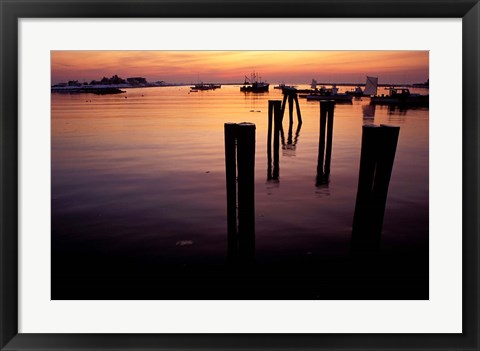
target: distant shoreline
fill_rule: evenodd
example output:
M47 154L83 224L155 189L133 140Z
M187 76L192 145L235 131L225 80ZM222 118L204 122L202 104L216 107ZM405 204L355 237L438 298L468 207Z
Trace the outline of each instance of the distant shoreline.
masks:
M51 86L51 93L92 93L98 95L117 94L126 93L122 89L152 88L155 87L180 87L191 86L194 84L180 83L177 84L174 83L170 84L156 84L136 85L122 84L100 85L91 85L69 86ZM428 86L423 86L420 84L378 84L379 87L411 87L428 89ZM341 86L365 86L365 83L331 83L321 82L316 85L334 86L332 85ZM243 82L235 82L233 83L217 83L220 85L243 85Z
M176 85L147 85L139 86L124 84L114 84L110 85L91 85L69 86L51 86L51 92L60 93L91 93L99 95L110 94L117 94L124 93L126 92L120 89L145 88L155 87L172 86Z
M157 87L180 87L191 86L195 83L186 84L188 83L181 83L177 84L173 83L171 84L154 84L138 85L120 84L98 85L84 85L62 86L51 86L51 93L70 93L74 94L79 93L92 93L97 95L118 94L127 92L120 89L154 88ZM242 85L245 83L224 83L220 85Z

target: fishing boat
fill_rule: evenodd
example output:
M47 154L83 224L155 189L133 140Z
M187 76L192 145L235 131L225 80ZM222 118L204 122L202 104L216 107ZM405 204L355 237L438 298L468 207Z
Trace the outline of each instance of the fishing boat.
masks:
M240 91L245 92L268 92L269 88L269 84L264 81L261 81L261 77L256 73L254 71L249 79L246 75L244 85L240 87Z
M429 106L429 95L424 95L411 93L408 88L389 88L389 94L387 95L382 94L382 95L371 96L371 104L386 105L414 106Z
M313 93L306 95L307 101L330 100L341 102L351 102L354 96L344 93L338 93L338 89L335 85L331 88L327 88L323 86L317 91Z

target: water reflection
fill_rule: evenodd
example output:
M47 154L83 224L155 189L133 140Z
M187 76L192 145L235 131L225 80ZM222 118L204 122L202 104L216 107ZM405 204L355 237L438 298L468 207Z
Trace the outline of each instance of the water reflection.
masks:
M376 105L374 104L365 104L367 105L362 105L362 109L363 121L364 124L374 124L375 114Z
M282 144L283 156L291 157L296 155L296 148L299 138L302 125L303 124L299 123L296 130L294 138L293 139L292 133L292 129L293 125L291 123L289 126L287 141L285 143L285 139L286 138L282 137Z
M223 152L223 122L251 120L258 130L256 186L261 190L255 193L256 208L255 269L265 272L284 272L289 266L294 273L315 270L338 278L336 267L348 258L355 205L361 142L362 104L335 105L335 141L331 164L335 182L313 186L319 147L319 103L302 103L301 141L295 144L295 157L282 159L282 184L272 178L265 186L267 126L266 110L268 99L283 99L280 91L271 91L269 95L242 96L237 87L228 86L211 93L189 95L186 88L147 88L127 91L128 99L106 96L52 96L52 294L65 298L81 296L80 291L91 297L160 298L231 298L245 290L231 288L217 277L223 273L227 245L225 196L225 162ZM400 257L418 250L417 258L428 253L428 110L409 109L402 127L402 142L397 151L394 174L389 189L382 239L383 256ZM343 290L351 298L362 298L358 290L338 289L340 296L322 293L337 284L334 280L325 290L317 289L321 298L340 297ZM267 299L285 292L286 283L271 288L265 282ZM375 112L375 123L387 123L392 116L378 106ZM406 272L403 264L401 274L411 276L424 266L422 262ZM208 294L200 295L207 277L211 277ZM291 283L293 296L307 290ZM377 296L383 298L394 297L396 289ZM273 172L273 150L270 150L270 179ZM418 294L418 284L411 283L408 290ZM118 281L117 289L110 288L106 282ZM292 126L292 141L294 145L297 125ZM285 125L284 141L287 145L289 131ZM387 268L383 271L396 278ZM259 298L247 292L245 296ZM282 142L280 127L279 147ZM263 113L248 113L259 110Z

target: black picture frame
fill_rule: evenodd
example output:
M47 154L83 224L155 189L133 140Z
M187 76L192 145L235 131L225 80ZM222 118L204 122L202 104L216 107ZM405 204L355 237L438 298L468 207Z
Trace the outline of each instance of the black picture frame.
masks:
M246 349L265 350L283 349L298 350L308 349L391 350L395 349L436 350L479 350L479 303L478 293L479 271L478 220L479 134L479 82L480 6L478 0L302 0L296 1L274 0L222 0L115 0L111 1L67 0L0 0L1 30L0 141L1 145L0 194L0 246L1 250L0 271L0 350L120 350L172 350L191 349L214 350ZM18 333L18 246L17 242L18 222L18 25L18 18L104 18L117 17L148 18L241 17L272 18L278 17L309 18L315 17L330 18L462 18L463 94L463 150L462 154L463 170L463 307L463 333L459 334L22 334ZM449 183L447 168L445 178Z

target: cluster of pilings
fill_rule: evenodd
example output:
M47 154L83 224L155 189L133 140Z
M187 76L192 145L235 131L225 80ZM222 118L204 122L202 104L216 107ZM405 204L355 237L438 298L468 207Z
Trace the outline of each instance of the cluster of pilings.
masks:
M288 100L289 112L289 130L292 130L293 122L293 109L295 104L298 123L300 125L302 124L302 120L300 108L298 101L298 96L295 90L284 89L283 92L284 98L283 96L282 107L282 118L286 107L287 100Z
M356 203L352 231L352 249L354 253L375 251L379 247L388 189L394 161L400 128L386 125L363 125L360 167ZM254 180L255 146L255 125L251 123L225 123L225 151L227 198L228 256L238 262L253 262L255 250L255 221ZM284 100L268 100L267 169L267 180L279 180L279 157L280 139L283 134L282 122L287 98L289 103L289 130L293 124L293 105L296 104L299 127L302 122L296 94L290 93L284 95ZM320 126L316 186L329 183L333 136L333 128L335 100L320 101ZM272 167L272 147L273 149L273 170Z
M298 123L296 135L296 140L298 137L302 123L301 113L298 101L298 97L295 91L284 90L283 92L284 96L283 101L277 100L268 100L268 120L267 143L267 180L279 180L279 158L280 138L284 149L294 145L292 136L293 124L293 112L294 106L296 107L297 121ZM289 125L287 142L285 142L285 138L283 126L283 119L287 102L288 100L289 116ZM272 166L272 134L273 136L273 169Z

